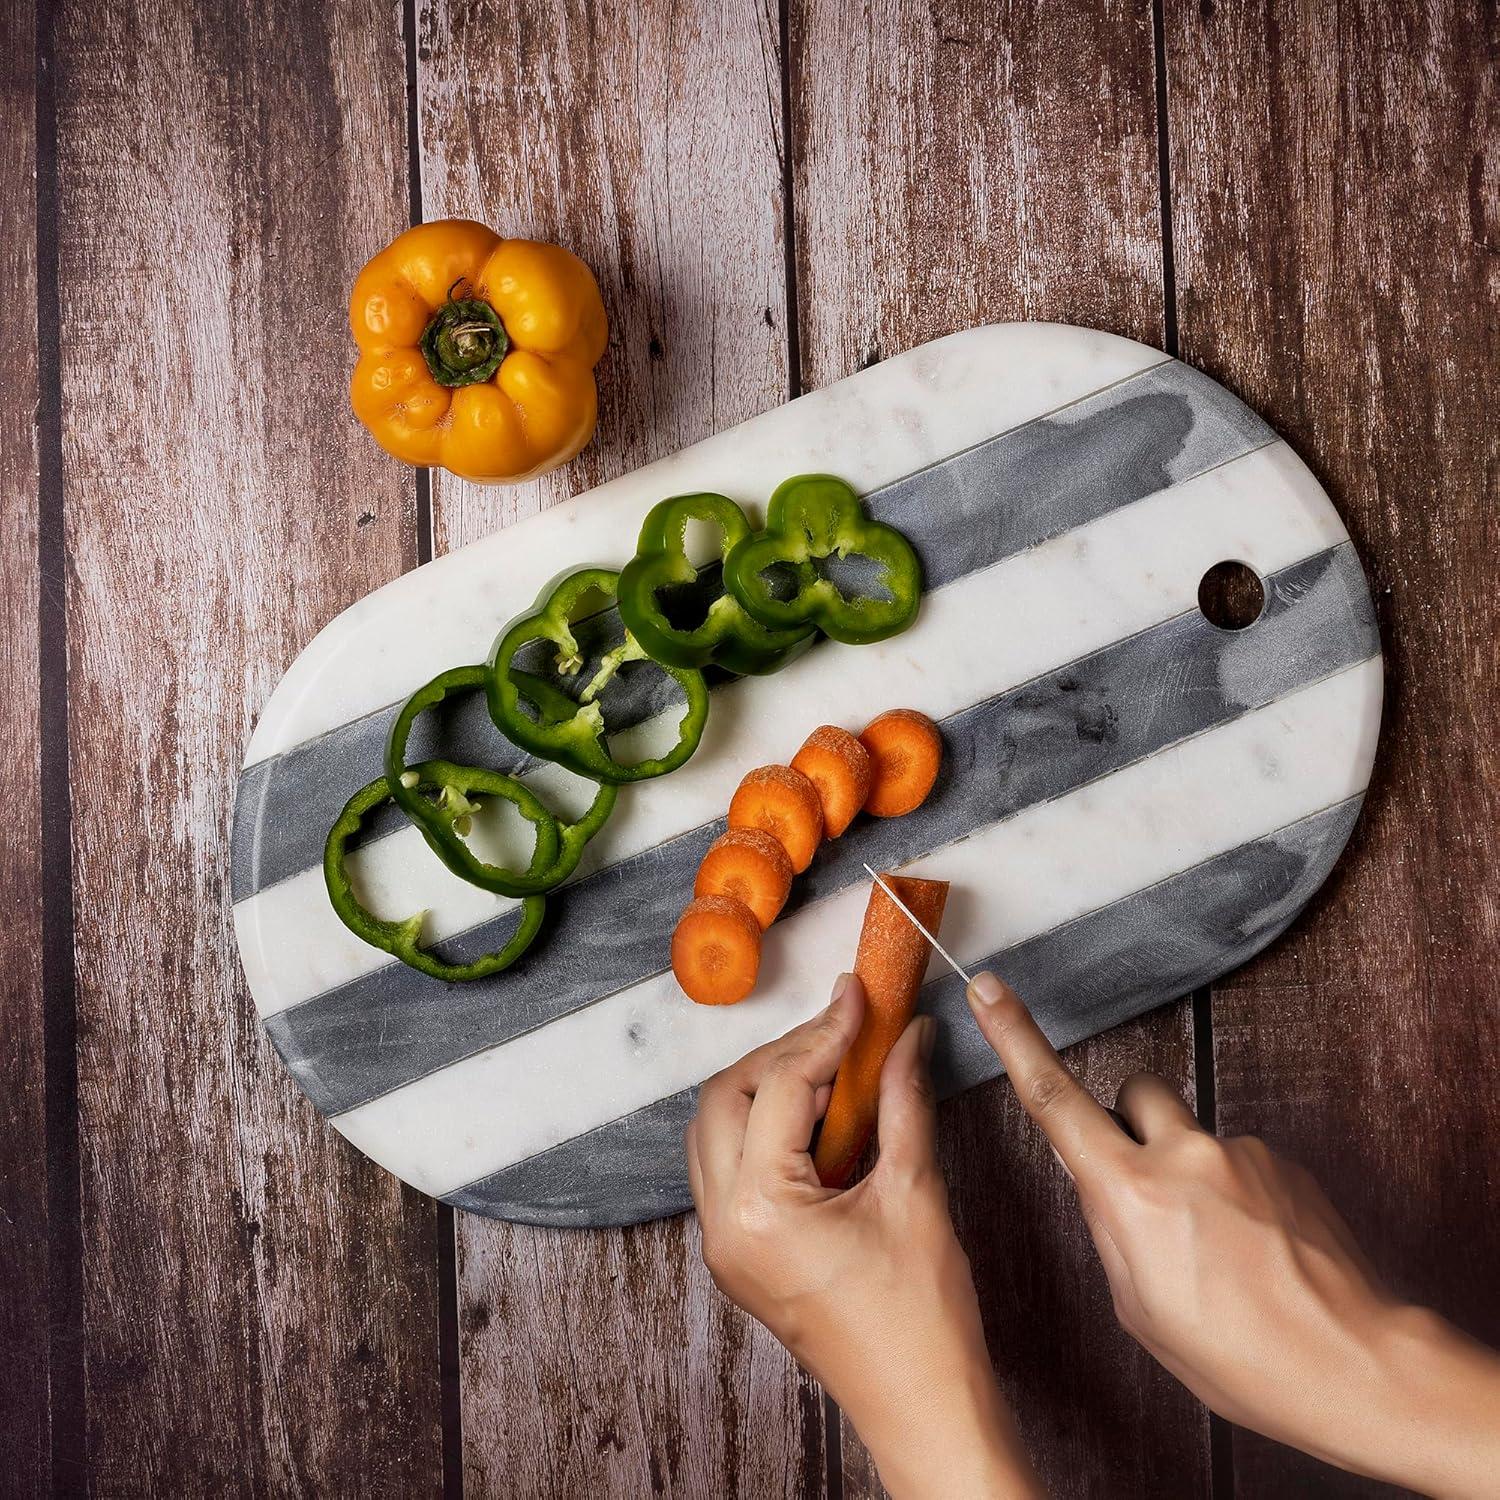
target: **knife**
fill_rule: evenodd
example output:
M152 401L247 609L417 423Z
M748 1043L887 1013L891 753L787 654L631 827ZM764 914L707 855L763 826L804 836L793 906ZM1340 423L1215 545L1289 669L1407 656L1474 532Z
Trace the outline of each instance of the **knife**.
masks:
M896 907L926 940L930 945L964 981L966 986L971 982L969 974L962 968L937 939L898 897L881 875L866 863L862 866Z
M884 879L866 862L863 867L896 907L968 986L972 978L895 893ZM1140 1144L1141 1140L1124 1116L1114 1108L1106 1107L1106 1112L1118 1127L1135 1143Z

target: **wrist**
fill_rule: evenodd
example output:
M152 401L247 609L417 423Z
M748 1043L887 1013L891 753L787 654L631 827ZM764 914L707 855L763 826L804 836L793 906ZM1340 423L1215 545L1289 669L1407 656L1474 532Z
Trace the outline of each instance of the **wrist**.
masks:
M903 1379L901 1391L876 1389L871 1383L855 1382L845 1398L833 1393L870 1452L885 1488L894 1500L923 1500L929 1496L952 1500L980 1499L1014 1500L1043 1494L983 1349L976 1356L970 1349L944 1357L938 1376L917 1382Z
M1385 1313L1375 1343L1380 1372L1381 1395L1366 1450L1349 1466L1436 1497L1465 1497L1491 1493L1495 1474L1500 1471L1500 1426L1493 1415L1500 1409L1500 1356L1472 1340L1433 1311L1412 1305L1395 1305Z

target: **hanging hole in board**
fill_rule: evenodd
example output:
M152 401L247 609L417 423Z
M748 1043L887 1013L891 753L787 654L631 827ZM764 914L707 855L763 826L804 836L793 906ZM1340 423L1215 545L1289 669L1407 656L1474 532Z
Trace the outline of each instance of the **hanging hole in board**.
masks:
M1207 570L1200 581L1198 592L1198 605L1205 618L1217 628L1229 631L1243 630L1256 622L1262 614L1265 603L1265 590L1259 575L1247 564L1233 559L1217 563Z

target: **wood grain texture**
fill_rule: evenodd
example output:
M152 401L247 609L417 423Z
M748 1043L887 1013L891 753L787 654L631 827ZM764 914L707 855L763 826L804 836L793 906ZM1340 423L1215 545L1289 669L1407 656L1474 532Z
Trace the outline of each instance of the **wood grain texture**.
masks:
M792 0L790 65L802 378L810 389L943 333L1002 319L1055 319L1106 329L1158 344L1162 342L1162 269L1152 34L1148 9L1112 0L1062 7L1011 0L991 6L964 0Z
M1163 316L1153 41L1147 8L1103 3L1065 8L1009 4L987 7L944 0L931 8L904 0L792 0L791 93L802 377L809 388L826 384L875 359L975 323L1031 317L1089 324L1161 344ZM973 1262L996 1366L1053 1494L1126 1496L1201 1492L1207 1485L1207 1422L1202 1409L1117 1329L1101 1271L1063 1176L1002 1080L944 1106L943 1154L960 1234ZM1181 1004L1073 1049L1071 1058L1087 1082L1108 1099L1129 1071L1150 1066L1190 1090L1193 1070L1192 1028L1187 1006ZM843 1431L844 1494L881 1493L867 1455L847 1423Z
M45 1491L50 1475L47 1225L42 948L42 851L40 815L39 608L36 290L36 166L33 10L22 0L0 2L0 31L9 43L0 53L0 113L8 123L0 138L0 288L5 301L0 323L0 663L0 700L5 703L6 751L0 758L0 799L10 810L0 868L0 1148L0 1375L0 1473L18 1496Z
M532 485L488 490L434 474L434 549L444 551L777 405L788 393L780 144L780 65L774 13L734 5L696 6L610 0L603 4L439 6L425 16L419 61L424 217L478 217L503 232L563 241L596 270L612 321L610 347L601 368L600 436L575 464ZM693 1217L620 1230L570 1234L463 1217L458 1222L465 1484L470 1495L819 1494L825 1469L822 1396L773 1338L716 1294L703 1265Z
M414 560L412 485L357 429L347 409L346 291L362 259L405 224L403 57L395 16L359 6L112 4L64 6L58 19L61 290L70 711L90 1487L97 1493L435 1493L440 1481L434 1206L347 1149L302 1100L260 1030L234 958L225 870L230 793L253 717L280 674L321 623Z
M564 242L584 258L598 277L611 325L609 348L597 372L600 389L599 437L572 465L527 485L485 487L433 473L434 551L448 550L757 414L786 398L787 368L780 142L780 67L774 11L731 3L689 4L668 0L553 0L525 5L481 0L471 4L435 4L424 13L419 67L424 218L474 217L504 234Z
M1183 354L1238 390L1307 457L1341 506L1374 580L1388 665L1386 719L1376 779L1353 847L1328 887L1285 940L1214 993L1218 1119L1224 1132L1255 1132L1317 1173L1379 1266L1402 1292L1436 1306L1481 1339L1500 1344L1494 1205L1500 1190L1500 899L1494 878L1500 813L1500 641L1495 622L1499 451L1493 385L1500 347L1500 129L1494 61L1500 42L1493 6L1438 0L1421 5L1262 3L1167 7L1173 197ZM1240 1431L1233 1439L1236 1495L1388 1493Z

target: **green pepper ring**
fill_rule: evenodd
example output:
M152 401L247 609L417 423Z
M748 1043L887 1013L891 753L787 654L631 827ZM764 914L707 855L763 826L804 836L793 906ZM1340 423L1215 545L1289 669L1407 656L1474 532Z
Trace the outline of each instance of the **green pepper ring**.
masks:
M518 927L504 947L463 965L443 962L419 944L424 911L397 922L378 918L355 897L346 866L347 842L359 831L370 811L393 798L385 776L360 789L349 799L330 831L325 846L323 863L325 882L333 909L345 926L359 938L433 978L452 983L484 978L510 967L534 942L545 914L545 897L531 894L522 901Z
M792 477L777 487L768 505L766 531L735 544L724 561L724 584L749 614L771 629L814 624L831 638L853 646L881 641L905 629L917 615L921 593L921 565L913 547L897 529L869 517L851 487L831 475L811 474ZM819 576L810 559L865 555L883 566L883 583L893 597L885 601L868 595L848 599L830 579ZM776 599L765 584L765 571L777 563L791 565L797 573L798 589L791 599Z
M413 821L434 853L455 874L481 888L503 896L522 897L550 890L573 873L589 840L603 826L613 809L618 789L601 786L585 815L575 823L560 823L540 799L518 779L501 772L438 761L425 762L429 782L463 795L476 788L507 798L537 829L537 840L529 867L523 874L484 862L473 852L455 824L472 809L463 801L456 807L427 799L418 785L406 785L415 775L406 764L406 748L412 727L420 713L440 703L451 692L484 688L489 674L484 665L454 668L438 675L410 697L392 726L385 753L386 780L396 801ZM527 697L554 694L570 714L574 707L570 699L544 682L528 680ZM556 713L560 705L550 698L542 711Z
M521 747L592 780L623 785L667 774L684 764L699 746L709 709L708 685L700 671L656 663L657 667L680 685L688 702L678 728L678 743L665 755L622 765L609 754L598 695L624 662L651 659L628 631L622 644L606 654L595 675L565 718L546 712L529 687L523 693L516 677L536 678L511 666L517 651L533 640L549 640L558 647L557 669L564 677L577 674L584 664L571 628L570 607L591 591L613 600L617 597L619 573L603 568L578 569L545 587L533 608L512 621L500 634L489 657L487 691L489 713L502 734ZM534 720L519 708L524 696L545 715Z
M699 573L685 551L685 531L691 520L707 521L719 528L721 560L738 542L752 535L753 528L740 507L727 496L708 491L671 497L656 504L646 516L639 535L637 555L620 572L617 604L624 625L655 661L685 668L701 668L711 662L739 675L763 675L778 670L816 633L809 623L774 631L757 621L727 589L711 604L704 621L692 629L677 629L666 619L656 595L666 585L693 583Z
M587 844L604 825L614 809L619 793L618 784L599 782L593 801L583 815L574 823L559 822L560 848L556 863L548 873L558 883L570 876L576 868ZM513 668L510 676L547 722L558 723L572 716L577 706L569 696L543 679ZM487 676L488 669L480 668Z

